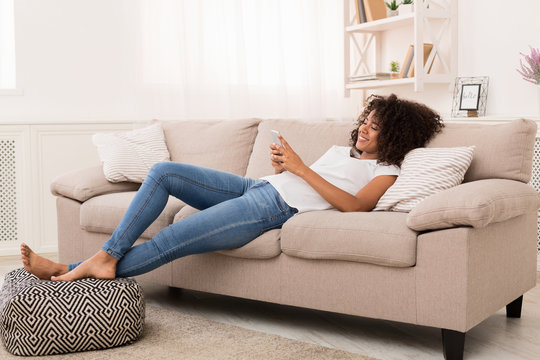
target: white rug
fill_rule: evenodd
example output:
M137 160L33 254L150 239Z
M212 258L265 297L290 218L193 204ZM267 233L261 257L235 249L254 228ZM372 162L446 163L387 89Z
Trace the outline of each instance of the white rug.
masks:
M157 359L212 360L315 360L337 359L344 360L374 360L373 358L289 339L280 336L268 334L173 311L150 305L146 308L146 322L141 338L133 344L105 350L39 357L40 360L79 359L105 360L112 359L140 360ZM2 345L0 352L0 359L21 359L21 357L10 355Z

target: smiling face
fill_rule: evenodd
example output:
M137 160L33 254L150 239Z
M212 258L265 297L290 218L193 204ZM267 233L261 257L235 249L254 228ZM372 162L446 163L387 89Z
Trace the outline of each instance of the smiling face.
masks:
M364 122L360 124L358 131L358 138L355 147L362 152L360 159L378 159L378 148L377 137L379 133L380 129L379 125L375 116L375 111L371 111L367 118Z

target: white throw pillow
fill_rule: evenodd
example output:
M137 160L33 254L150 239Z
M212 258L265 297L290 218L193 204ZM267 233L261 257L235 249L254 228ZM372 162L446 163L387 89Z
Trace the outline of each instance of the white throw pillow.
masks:
M402 164L400 174L394 183L379 200L374 210L376 211L383 210L390 211L409 212L419 203L429 196L461 184L464 178L465 173L469 167L473 157L474 146L445 148L415 148L406 155Z
M165 141L162 127L159 122L147 127L127 132L115 133L97 133L92 138L93 144L97 146L98 153L100 158L103 163L103 169L106 179L111 182L118 182L129 181L142 183L148 172L155 163L170 160L170 156Z

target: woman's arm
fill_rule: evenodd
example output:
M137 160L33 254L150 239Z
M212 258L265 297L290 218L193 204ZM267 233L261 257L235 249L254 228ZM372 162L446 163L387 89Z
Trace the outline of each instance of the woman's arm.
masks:
M303 179L311 186L326 200L334 207L339 210L344 212L359 211L371 211L376 205L379 199L396 180L398 176L388 175L378 176L373 179L354 196L331 184L303 163L299 156L295 153L286 141L280 136L283 146L278 146L272 150L272 161L280 164L282 168L295 174Z

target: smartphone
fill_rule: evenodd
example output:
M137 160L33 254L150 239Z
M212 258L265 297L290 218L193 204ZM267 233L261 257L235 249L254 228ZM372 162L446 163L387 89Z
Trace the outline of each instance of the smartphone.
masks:
M278 136L280 134L279 131L275 130L271 130L272 137L273 141L273 143L278 144L281 146L283 146L283 145L280 140Z

